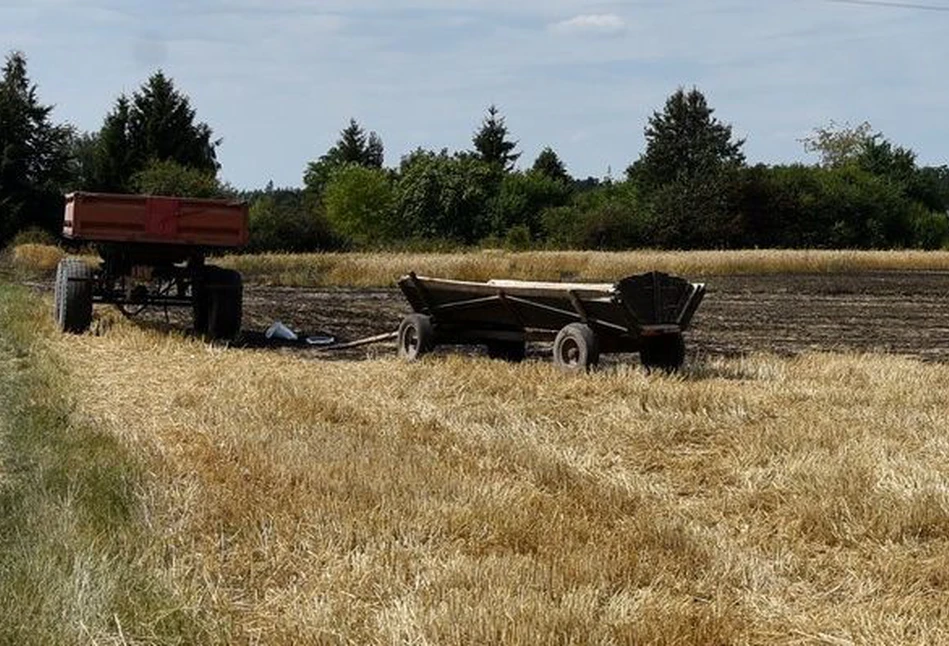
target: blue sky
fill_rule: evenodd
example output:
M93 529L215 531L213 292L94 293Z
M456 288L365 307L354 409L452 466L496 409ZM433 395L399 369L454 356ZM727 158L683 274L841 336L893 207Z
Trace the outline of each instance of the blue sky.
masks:
M575 176L618 176L644 150L643 128L649 115L679 86L697 86L705 93L719 118L733 125L750 162L812 161L798 140L829 121L857 123L867 120L893 142L915 149L922 164L949 164L949 79L943 69L949 54L949 0L907 2L947 11L824 0L459 0L165 0L0 0L0 47L24 51L42 102L55 104L54 119L95 131L121 92L132 93L159 67L172 77L222 142L219 152L223 178L240 188L300 184L306 163L327 151L351 116L383 138L388 166L415 147L467 149L489 103L497 103L523 153L520 166L528 166L543 146L553 146Z

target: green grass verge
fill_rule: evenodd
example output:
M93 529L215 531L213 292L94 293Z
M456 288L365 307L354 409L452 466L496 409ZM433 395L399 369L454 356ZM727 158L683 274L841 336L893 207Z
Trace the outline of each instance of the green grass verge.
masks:
M164 577L160 542L149 533L143 500L145 485L144 465L113 437L76 423L68 401L68 375L44 342L51 330L41 301L22 288L0 283L0 609L0 644L65 644L120 643L172 644L216 641L202 630L199 611L176 599Z

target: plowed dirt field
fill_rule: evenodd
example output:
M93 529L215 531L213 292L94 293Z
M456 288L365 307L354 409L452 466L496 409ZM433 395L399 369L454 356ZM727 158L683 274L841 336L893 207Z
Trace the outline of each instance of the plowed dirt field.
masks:
M839 351L882 352L913 356L929 361L949 361L949 272L890 272L805 275L724 276L707 278L708 293L686 337L690 356L731 356L755 352L771 352L786 356L808 351ZM329 333L342 342L395 330L408 307L398 289L287 288L245 285L243 338L237 345L275 349L323 358L354 358L394 351L392 343L328 354L305 346L279 346L266 340L263 333L277 319L302 334ZM153 312L143 317L143 324L186 330L190 327L190 310L170 310L167 322L163 312ZM529 355L541 358L548 351L542 344L530 347ZM477 348L462 351L479 352Z

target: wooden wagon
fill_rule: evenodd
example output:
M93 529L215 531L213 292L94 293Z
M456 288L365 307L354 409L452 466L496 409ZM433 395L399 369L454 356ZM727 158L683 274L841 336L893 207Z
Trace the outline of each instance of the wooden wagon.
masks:
M650 369L676 370L684 363L685 349L683 336L705 294L705 285L659 272L628 276L614 284L562 283L501 280L472 282L423 277L412 273L401 278L398 283L414 312L402 319L398 336L398 353L410 361L444 344L486 344L490 356L517 361L525 358L527 341L553 341L553 358L557 366L568 371L584 371L596 365L602 353L638 352L644 366Z

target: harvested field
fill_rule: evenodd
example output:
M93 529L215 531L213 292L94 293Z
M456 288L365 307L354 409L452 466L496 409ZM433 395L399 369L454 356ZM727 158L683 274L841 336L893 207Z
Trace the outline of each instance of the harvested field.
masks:
M349 339L392 329L407 308L397 290L247 286L245 348L210 346L187 336L188 312L173 310L169 325L156 313L136 326L102 310L96 334L60 337L43 324L32 347L53 362L68 386L69 424L99 430L144 462L146 478L135 491L141 505L143 561L187 618L189 635L198 643L455 644L941 644L949 640L949 466L949 275L940 272L887 272L713 277L689 338L691 365L679 376L644 375L627 356L591 376L565 377L552 369L541 347L521 366L455 352L408 365L395 360L390 347L351 351L324 362L316 351L265 346L261 332L275 319L310 332L325 330ZM111 618L84 617L76 642L149 643L158 618L145 612L117 627Z

